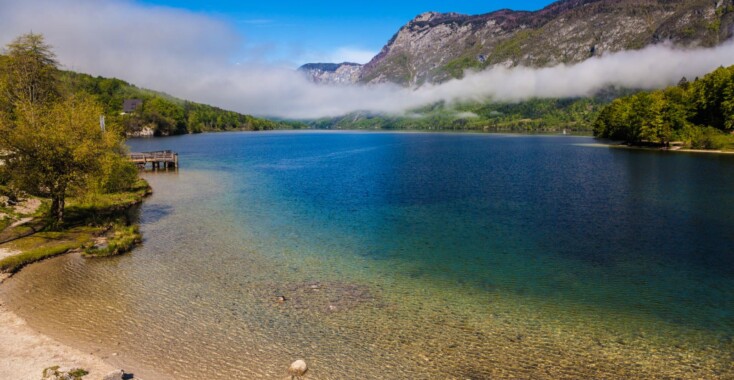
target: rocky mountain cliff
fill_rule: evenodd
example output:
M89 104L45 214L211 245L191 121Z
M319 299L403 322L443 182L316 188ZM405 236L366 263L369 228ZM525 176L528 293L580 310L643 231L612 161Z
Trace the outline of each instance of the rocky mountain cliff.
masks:
M345 62L340 64L328 63L312 63L301 66L298 70L306 74L309 79L315 83L336 85L353 84L359 81L361 77L362 65L354 63Z
M371 61L362 67L352 67L348 78L357 78L354 82L372 83L392 82L410 86L439 82L462 77L465 69L484 69L495 65L545 67L565 63L577 63L592 57L623 50L639 49L652 44L669 41L677 46L689 47L717 45L732 36L734 29L734 0L562 0L536 12L503 10L481 15L467 15L429 12L419 15L400 29Z

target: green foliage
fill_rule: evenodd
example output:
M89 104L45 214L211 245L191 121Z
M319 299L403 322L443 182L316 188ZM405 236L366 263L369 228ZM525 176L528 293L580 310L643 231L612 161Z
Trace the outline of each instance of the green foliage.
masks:
M85 250L85 254L89 256L104 257L118 255L128 252L137 245L143 241L137 225L130 225L128 226L121 223L117 223L112 226L106 245L89 247Z
M72 369L67 372L61 371L59 366L52 366L54 367L49 367L43 370L42 376L42 380L59 380L63 379L74 380L81 380L85 376L89 374L89 372L81 368Z
M12 183L34 195L50 197L53 202L51 212L59 223L63 220L64 199L69 192L79 191L86 188L88 184L105 180L103 163L117 162L116 166L125 165L122 158L115 150L121 143L120 137L112 134L103 134L98 125L98 120L101 110L93 100L84 96L73 96L43 107L20 105L15 111L16 121L3 129L6 146L12 153L6 162Z
M385 74L389 77L394 78L396 82L405 84L410 83L414 79L415 75L411 66L411 59L407 53L399 53L394 55L389 56L384 63ZM376 72L365 76L362 80L364 82L368 82L378 77L381 73Z
M487 63L499 63L508 60L518 60L523 54L523 46L529 39L542 33L538 31L529 29L523 29L525 30L520 30L512 37L497 44L489 56L489 59Z
M72 72L62 72L63 82L68 83L72 92L86 92L95 97L104 108L104 112L112 123L122 126L122 133L129 134L139 133L144 128L151 128L155 135L159 136L216 131L247 130L253 131L298 128L299 124L272 121L221 109L216 107L182 100L166 94L139 88L119 79L98 77ZM143 101L143 105L131 114L121 115L123 103L127 99L139 99Z
M138 178L127 190L113 193L108 193L88 192L79 197L71 198L68 203L68 216L67 225L92 224L103 224L110 218L138 203L142 202L143 198L151 193L151 189L147 182L142 178Z
M691 148L697 149L718 150L730 150L734 149L734 137L730 134L722 134L721 131L711 127L706 127L704 128L697 128L691 135Z
M70 250L92 248L94 239L107 231L111 236L107 250L99 250L98 255L125 253L141 241L138 227L130 224L133 214L129 214L130 207L141 202L143 198L150 193L150 186L142 179L138 179L128 191L111 194L97 194L80 198L70 198L68 202L67 215L64 224L65 229L60 231L44 231L36 233L32 230L25 233L26 226L16 227L11 231L6 230L0 233L0 241L6 241L3 235L9 235L12 241L6 247L23 252L0 260L0 271L13 273L19 270L25 265L64 253Z
M734 130L734 66L726 68L720 68L700 79L690 82L683 80L676 86L657 91L640 93L613 101L610 105L603 109L594 123L594 136L624 141L633 144L667 145L671 141L682 141L694 148L709 149L730 148L733 137L729 134Z
M22 104L26 106L45 104L53 100L58 96L56 68L57 64L50 46L46 44L42 35L30 33L20 36L7 45L7 52L1 61L0 76L2 95L0 102L4 111L11 112L13 107L18 104Z
M516 103L499 103L488 101L478 101L453 104L438 103L417 109L406 115L398 116L357 113L336 118L322 119L310 122L311 127L323 129L376 129L399 130L447 130L509 132L541 132L556 133L565 129L569 132L590 132L592 123L601 110L609 101L606 93L603 97L560 99L533 99Z
M484 65L476 58L476 54L470 54L474 52L472 50L469 55L464 55L460 57L454 59L450 61L439 69L449 75L452 78L458 78L460 79L464 77L464 74L467 69L481 69Z
M25 243L34 247L23 251L22 253L4 258L0 262L0 271L5 272L12 273L16 272L26 265L35 262L59 255L73 249L77 249L82 247L84 243L90 239L91 235L80 233L72 236L74 237L68 240L55 236L47 237L54 243L50 244L38 244L35 239L33 243ZM41 238L45 238L49 233L41 233ZM13 246L16 248L25 248L23 247Z
M55 225L63 223L66 196L90 191L107 192L124 190L137 177L133 167L124 156L123 133L120 125L111 120L108 124L106 133L99 128L99 117L104 114L103 106L95 98L84 91L71 88L66 80L60 80L61 72L57 69L53 54L41 35L28 34L18 38L8 46L8 52L0 61L0 86L4 91L0 97L0 151L3 155L2 182L34 195L51 198L50 214ZM120 84L114 81L103 81L98 84L104 88L118 88ZM161 111L165 117L169 114Z

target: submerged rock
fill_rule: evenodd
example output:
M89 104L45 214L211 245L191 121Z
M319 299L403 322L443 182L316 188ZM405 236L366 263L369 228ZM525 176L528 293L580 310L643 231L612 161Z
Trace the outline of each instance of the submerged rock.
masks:
M347 312L365 304L374 302L377 298L366 285L341 282L302 282L300 283L274 284L270 283L263 284L255 292L260 295L258 298L271 300L275 298L276 304L289 310L323 314L330 314L336 312Z

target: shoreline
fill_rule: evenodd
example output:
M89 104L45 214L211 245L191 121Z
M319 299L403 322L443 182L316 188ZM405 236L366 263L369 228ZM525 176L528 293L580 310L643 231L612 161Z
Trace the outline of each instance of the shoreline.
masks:
M619 149L638 150L648 151L665 152L692 153L693 154L712 154L729 155L734 154L734 151L713 150L697 149L688 149L684 148L678 149L658 148L652 147L632 146L624 144L603 144L613 148Z
M90 373L84 377L91 380L99 380L118 369L92 353L86 353L58 341L31 328L24 319L8 309L6 305L0 303L0 341L4 342L0 346L0 378L20 380L37 380L41 378L44 369L53 366L59 366L63 371L81 367Z
M546 136L569 137L593 137L590 131L586 131L570 132L564 135L561 131L549 132L528 132L507 130L497 131L488 131L477 129L456 130L446 129L311 129L281 129L254 131L242 130L206 131L198 133L191 133L163 136L139 136L129 137L128 140L142 140L161 139L178 138L189 136L219 134L225 134L229 133L236 134L264 134L271 133L275 134L282 133L312 133L335 134L339 133L390 134L462 134L489 135L524 136Z
M34 329L20 316L11 310L0 297L0 360L0 379L26 380L37 380L42 378L45 369L57 366L60 371L68 371L80 368L88 372L82 379L89 380L114 380L122 378L122 370L100 356L89 351L93 347L83 347L79 349L59 341ZM127 213L130 209L142 203L151 192L150 186L144 180L142 189L131 189L132 200L122 198L116 200L104 210L94 211L109 211L114 215ZM63 252L39 257L9 271L0 271L0 288L26 265L30 265L55 256L79 253L81 248L71 248ZM0 260L19 257L35 248L19 249L11 247L0 247ZM105 242L112 238L90 234L88 240L81 245L92 243L96 245L99 239L104 237ZM35 232L21 238L34 238ZM19 225L31 222L33 218L29 218ZM12 239L2 244L12 244L16 239ZM137 378L125 373L126 378ZM73 228L62 233L70 234ZM116 254L124 254L128 250L124 250Z
M574 144L579 146L594 147L615 149L659 152L668 153L666 152L677 153L701 154L716 155L734 155L734 151L722 150L689 149L685 148L675 149L652 147L636 146L628 145L623 143L601 142L593 142L595 143L583 144Z

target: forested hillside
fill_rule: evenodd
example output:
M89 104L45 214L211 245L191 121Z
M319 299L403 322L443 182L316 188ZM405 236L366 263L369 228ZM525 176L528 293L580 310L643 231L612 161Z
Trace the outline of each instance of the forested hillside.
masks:
M399 116L365 113L353 113L341 117L316 120L308 123L311 127L325 129L372 129L395 130L458 130L496 132L547 133L558 133L564 130L568 132L591 133L593 123L603 108L614 98L632 93L632 90L608 89L592 97L556 99L552 98L536 99L513 103L479 102L467 102L456 104L439 103L413 110L408 114Z
M163 93L139 88L120 79L98 77L66 71L62 75L62 83L66 83L73 92L84 92L92 95L104 106L106 116L123 125L127 134L138 134L146 130L158 136L215 131L238 130L246 130L250 131L297 128L300 124L268 120L221 109L216 107L182 100ZM123 103L127 99L141 99L142 105L129 114L122 115Z
M603 109L594 123L594 135L599 137L620 140L633 144L656 145L666 145L675 140L694 148L713 149L734 148L734 77L734 66L726 68L720 68L702 78L697 78L691 82L684 78L679 84L662 90L640 93L615 100L610 105Z

